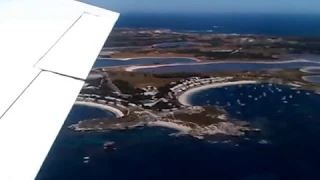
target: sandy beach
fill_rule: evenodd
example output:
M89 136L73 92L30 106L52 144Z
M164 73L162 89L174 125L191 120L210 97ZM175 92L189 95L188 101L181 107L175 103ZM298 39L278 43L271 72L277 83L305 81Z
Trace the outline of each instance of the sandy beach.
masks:
M205 85L193 88L190 89L186 91L178 97L179 102L184 105L191 106L190 102L189 101L190 96L191 96L195 93L204 90L219 87L229 86L233 85L248 84L253 84L258 82L256 81L250 81L246 80L248 81L243 81L227 82L217 83Z
M77 101L73 104L78 105L82 105L87 106L94 107L109 111L114 113L117 117L121 117L124 116L123 112L118 109L115 108L107 105L101 104L90 102L81 101Z
M183 65L204 65L213 64L226 63L224 64L233 63L244 63L257 64L261 63L266 64L280 64L285 63L304 62L308 62L319 63L320 65L320 62L318 62L302 59L297 59L297 60L279 61L271 61L273 62L267 61L254 61L256 62L248 61L217 61L213 62L193 63L176 63L168 64L150 65L135 65L125 68L125 71L132 72L141 69L148 68L167 67Z
M125 58L99 58L96 60L113 60L126 61L130 60L145 59L176 59L178 58L189 59L193 60L197 62L201 62L201 60L196 58L190 57L155 57L151 56L149 57L141 57Z
M186 133L190 131L191 129L192 128L182 125L172 122L158 121L153 121L155 122L150 122L149 121L148 126L152 127L153 126L163 127L177 130L180 132Z
M130 66L125 68L125 71L129 72L133 72L133 71L146 68L150 68L165 67L175 66L182 65L190 65L201 64L199 63L174 63L170 64L166 64L152 65L136 65ZM200 63L203 64L210 64L208 63Z
M316 73L320 72L320 67L311 66L309 67L301 68L300 71L306 73L315 73L316 71Z
M318 83L316 84L320 83L320 75L309 75L307 76L302 76L302 79L305 81L313 83Z

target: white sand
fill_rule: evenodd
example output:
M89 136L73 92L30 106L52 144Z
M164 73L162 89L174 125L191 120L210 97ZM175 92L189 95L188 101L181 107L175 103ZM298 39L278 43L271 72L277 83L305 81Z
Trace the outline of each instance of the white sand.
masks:
M308 73L313 73L312 70L320 70L320 67L312 66L308 67L305 67L300 69L301 72Z
M302 86L294 83L287 83L287 85L292 86L297 88ZM304 75L302 78L303 80Z
M126 61L130 60L143 59L163 59L161 58L166 59L170 59L181 58L190 59L196 61L201 62L201 60L196 58L188 57L155 57L149 56L151 57L141 57L125 58L98 58L98 60L115 60Z
M320 75L310 75L308 76L302 76L302 78L303 80L308 82L315 83L317 84L319 80L317 79L320 79ZM316 78L316 80L312 79L315 78Z
M77 101L73 104L78 105L82 105L87 106L94 107L109 111L114 113L117 117L121 117L124 116L123 112L118 109L111 106L106 105L102 104L95 103L93 102Z
M187 133L187 132L191 130L191 128L186 126L182 125L172 122L158 121L153 121L155 122L150 122L149 121L148 126L157 126L164 127L177 130L181 132Z
M134 65L126 68L125 71L131 72L140 69L149 68L166 67L176 66L183 65L195 65L200 64L204 65L213 64L226 63L224 64L233 63L244 63L257 64L261 63L266 64L279 64L286 63L303 62L308 62L319 63L320 65L320 62L318 62L302 59L297 59L297 60L279 61L254 61L256 62L248 61L220 61L201 63L176 63L168 64L150 65L144 65L138 66L140 65Z
M190 101L189 103L189 98L195 93L199 91L200 91L212 88L228 86L234 85L247 84L254 84L258 82L256 81L252 81L246 80L248 81L243 81L227 82L217 83L205 85L189 89L187 91L180 95L178 99L180 103L184 105L191 106Z
M200 64L198 63L173 63L171 64L167 64L151 65L136 65L130 66L126 68L125 67L125 71L130 72L140 69L149 68L166 67L174 66L183 65L189 65ZM203 64L205 63L200 63Z

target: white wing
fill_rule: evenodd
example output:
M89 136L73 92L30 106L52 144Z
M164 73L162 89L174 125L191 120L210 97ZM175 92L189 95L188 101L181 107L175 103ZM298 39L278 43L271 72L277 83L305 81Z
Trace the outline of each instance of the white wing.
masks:
M57 0L53 1L35 0L2 0L0 4L0 80L2 84L0 88L0 180L30 180L35 178L78 94L100 50L118 18L120 14L71 0Z

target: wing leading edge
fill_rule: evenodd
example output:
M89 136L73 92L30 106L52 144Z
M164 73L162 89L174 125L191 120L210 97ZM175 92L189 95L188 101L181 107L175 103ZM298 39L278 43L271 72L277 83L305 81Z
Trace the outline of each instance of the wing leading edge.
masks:
M0 180L30 180L35 178L76 98L100 50L118 18L119 14L72 0L56 1L40 1L32 0L25 4L18 4L8 1L0 2L1 11L0 26L0 38L5 40L0 41L0 48L5 51L0 53L0 81L5 85L0 90L0 97L3 103L0 104L0 171ZM14 13L14 10L23 12ZM2 18L8 14L7 18Z

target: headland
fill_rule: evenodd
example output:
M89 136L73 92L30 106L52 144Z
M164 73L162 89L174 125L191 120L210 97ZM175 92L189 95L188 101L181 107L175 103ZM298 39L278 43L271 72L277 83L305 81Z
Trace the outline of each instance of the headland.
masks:
M294 38L290 37L274 37L255 35L211 34L183 33L150 29L115 29L111 36L111 40L101 51L99 58L104 61L112 60L127 61L137 61L137 63L127 64L121 64L114 66L102 65L92 70L91 74L95 74L86 80L86 84L79 95L77 103L99 107L114 112L118 117L110 118L86 119L70 126L74 131L123 131L146 126L160 126L177 130L174 136L187 135L202 139L207 136L219 134L230 136L242 136L247 132L259 132L260 129L244 119L235 119L230 117L224 107L216 105L196 106L190 103L189 99L194 93L209 89L221 87L263 83L287 85L295 89L319 91L320 85L308 81L303 77L307 75L306 66L310 64L318 66L319 62L307 60L297 56L286 56L287 54L304 53L319 53L320 51L314 49L310 49L306 39L301 37ZM215 66L222 65L228 69L229 65L231 70L217 70L185 71L181 69L165 72L156 72L158 67L168 67L185 65L196 69L198 64ZM257 64L262 67L248 70L232 69L232 63L241 63L244 69L253 64ZM175 63L174 58L189 58L193 61L185 63ZM279 68L269 67L270 64L277 66L283 64L288 64L287 68ZM155 68L155 71L140 72L139 69ZM154 57L160 59L151 63L147 62ZM294 68L289 65L293 63L297 63ZM159 60L167 58L164 63Z

